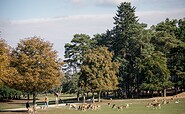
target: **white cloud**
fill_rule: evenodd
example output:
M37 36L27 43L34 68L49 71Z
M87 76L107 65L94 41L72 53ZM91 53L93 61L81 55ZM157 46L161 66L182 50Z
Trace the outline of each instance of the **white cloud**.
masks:
M2 31L2 33L1 37L5 39L9 45L15 47L21 38L22 39L29 37L35 36L35 35L45 39L45 40L49 41L54 44L54 49L58 51L59 52L59 56L63 58L64 52L64 44L70 42L73 37L74 34L79 33L84 33L92 36L93 34L106 32L105 31L108 29L112 29L114 20L111 18L115 16L114 12L113 14L88 15L77 15L62 17L51 18L35 19L24 20L14 21L0 21L0 31ZM140 16L139 17L141 22L147 23L149 26L160 22L165 20L168 16L171 19L178 19L183 18L185 13L185 9L175 9L177 10L165 11L150 11L136 12L136 15Z
M70 0L71 3L80 5L85 3L85 0Z
M118 5L122 2L131 2L133 0L96 0L96 2L98 5L109 6L114 6Z
M167 18L172 19L181 19L185 17L185 8L183 9L179 9L164 11L146 11L136 12L136 15L139 16L140 22L142 22L148 24L149 26L158 24L159 22L163 21Z
M94 0L90 2L88 1L90 0L70 0L71 3L75 5L84 5L84 4L89 6L90 5L95 4L93 5L104 6L114 6L114 7L118 5L122 2L134 2L139 0Z
M64 52L64 44L70 42L73 37L74 34L79 33L84 33L92 36L93 34L105 32L106 29L111 29L113 25L113 18L112 20L113 15L112 14L108 14L106 15L79 15L64 17L40 19L36 19L22 20L16 21L0 22L2 34L2 36L7 42L10 46L15 47L20 40L26 38L35 36L39 36L50 42L54 44L54 49L59 52L59 56L63 58Z

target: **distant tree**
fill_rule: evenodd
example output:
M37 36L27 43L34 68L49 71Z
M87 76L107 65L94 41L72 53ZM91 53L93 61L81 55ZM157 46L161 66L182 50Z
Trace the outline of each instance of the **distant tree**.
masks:
M20 41L20 42L16 48L12 51L12 57L11 66L17 69L18 74L17 74L15 79L11 80L14 83L10 84L10 86L22 91L33 94L33 104L37 103L36 102L36 95L41 92L44 92L55 87L59 86L61 82L62 74L61 69L62 61L58 58L57 53L57 52L53 50L52 45L51 43L44 41L44 40L37 37L32 37Z
M79 77L78 75L74 76L68 75L70 74L66 74L65 73L64 78L62 82L62 91L63 93L67 93L71 94L74 93L78 93L78 90L80 93L78 86L77 87L78 83Z
M100 102L100 95L103 90L116 90L118 85L118 80L116 74L118 70L119 66L120 65L116 62L112 62L112 58L113 54L110 52L109 52L107 48L103 47L98 47L100 48L96 48L88 50L86 54L85 53L84 58L81 70L81 74L79 80L79 86L85 91L98 92L99 96L98 98Z
M0 87L0 99L2 100L15 99L20 99L20 97L23 93L22 92L8 87L9 86L4 85Z

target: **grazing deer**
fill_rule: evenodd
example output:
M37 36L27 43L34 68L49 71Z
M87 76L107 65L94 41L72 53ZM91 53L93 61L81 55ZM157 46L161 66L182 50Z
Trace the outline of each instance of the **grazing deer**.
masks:
M145 105L145 107L150 108L152 107L152 103L147 103L149 104Z
M118 111L122 111L123 107L124 106L117 106Z
M154 110L154 108L157 109L157 108L161 109L161 104L159 103L153 103L151 104Z
M101 105L99 104L96 105L96 106L99 111L101 109Z
M129 104L126 104L127 105L123 107L125 108L129 108Z
M168 99L168 101L165 99L163 99L162 102L162 104L169 104L170 103Z
M124 108L129 108L129 104L127 104L125 105L117 106L118 111L123 109Z
M46 109L46 106L40 106L40 109Z
M179 103L179 99L175 101L176 104Z
M114 108L116 105L117 104L113 104L112 108Z
M76 104L68 104L67 102L66 106L70 106L69 107L70 110L72 108L77 110L78 108Z
M111 103L109 101L108 105L110 108Z
M36 103L33 107L29 107L28 110L28 114L33 114L37 113L36 107L37 105Z

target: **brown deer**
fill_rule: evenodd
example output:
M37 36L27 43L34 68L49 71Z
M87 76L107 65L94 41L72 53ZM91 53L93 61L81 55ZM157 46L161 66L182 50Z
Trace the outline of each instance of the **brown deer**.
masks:
M151 104L153 108L154 109L158 109L156 108L161 109L161 104L159 103L153 103Z

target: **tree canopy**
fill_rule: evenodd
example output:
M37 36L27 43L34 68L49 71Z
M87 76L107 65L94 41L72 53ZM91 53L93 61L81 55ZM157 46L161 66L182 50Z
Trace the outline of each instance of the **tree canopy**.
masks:
M10 78L12 76L16 73L16 70L14 68L10 67L10 62L11 58L10 53L10 46L7 45L5 41L6 40L0 39L0 86L5 85L3 84L7 84L7 82Z
M111 52L110 53L106 47L97 47L99 48L95 48L88 50L84 56L83 65L82 63L81 71L81 75L79 79L79 86L85 91L89 91L93 92L98 91L99 93L99 95L102 91L109 90L116 90L118 86L118 82L116 74L118 70L119 65L120 64L116 62L112 62L112 58L113 54Z
M34 104L35 102L35 98L37 93L46 91L60 85L61 83L62 74L61 69L62 62L59 58L58 60L57 52L52 49L52 44L43 40L43 39L36 37L31 37L33 38L28 38L24 40L21 40L17 47L13 50L11 55L12 57L11 64L12 68L13 66L17 71L16 79L12 79L12 85L9 85L19 90L21 90L25 92L32 93L34 96Z

